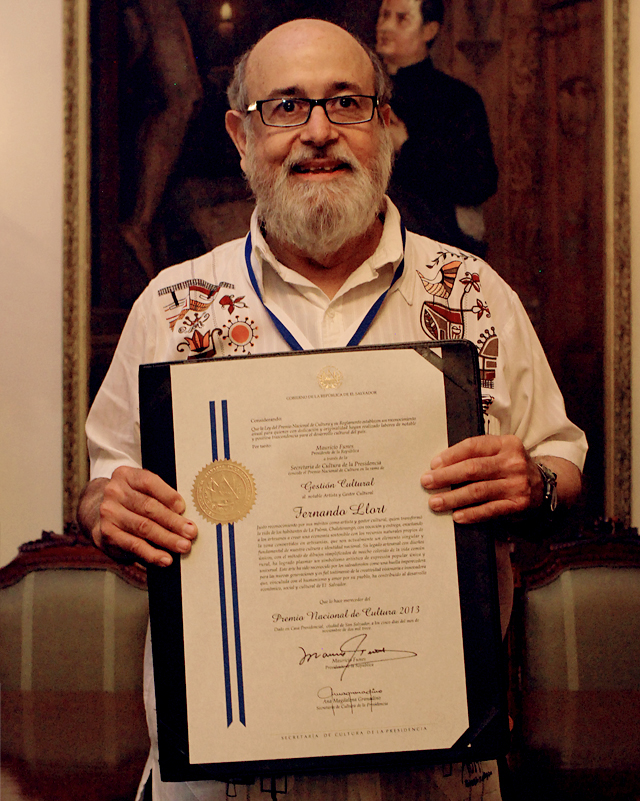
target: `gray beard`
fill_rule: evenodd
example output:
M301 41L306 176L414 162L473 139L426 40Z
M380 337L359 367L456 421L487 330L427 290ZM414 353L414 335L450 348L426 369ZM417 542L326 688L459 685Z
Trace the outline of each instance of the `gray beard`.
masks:
M247 143L246 175L257 202L258 217L275 239L301 251L308 257L319 262L338 251L348 242L361 236L369 229L384 206L384 196L391 172L393 148L386 131L381 131L379 152L371 169L364 169L344 146L338 145L321 148L305 147L288 156L277 173L269 172L257 162L250 133ZM332 181L317 183L291 179L293 166L317 156L336 158L350 166Z

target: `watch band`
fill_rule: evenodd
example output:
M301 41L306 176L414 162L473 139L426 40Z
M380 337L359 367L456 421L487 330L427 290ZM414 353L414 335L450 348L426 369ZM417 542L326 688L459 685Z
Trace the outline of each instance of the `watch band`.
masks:
M547 466L539 462L535 462L540 472L543 482L544 490L543 500L540 509L550 515L556 510L558 501L557 490L557 474Z

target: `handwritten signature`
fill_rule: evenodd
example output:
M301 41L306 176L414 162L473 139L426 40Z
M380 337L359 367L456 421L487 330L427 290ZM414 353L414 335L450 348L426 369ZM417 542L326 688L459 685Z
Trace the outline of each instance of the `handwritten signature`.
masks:
M327 686L319 689L317 693L317 697L325 701L330 701L332 713L335 717L336 711L336 702L339 709L349 709L352 715L356 706L368 708L373 712L374 706L374 701L380 699L382 694L382 690L377 690L373 688L361 691L355 691L335 692L331 686Z
M298 665L307 664L313 660L331 658L340 658L347 657L346 663L340 675L340 680L342 680L347 669L351 667L368 665L386 661L392 661L416 657L417 653L412 651L404 650L388 649L384 647L370 649L362 647L368 635L364 633L350 638L343 643L338 652L307 652L304 647L298 646L303 654ZM356 657L364 658L364 661L355 662Z

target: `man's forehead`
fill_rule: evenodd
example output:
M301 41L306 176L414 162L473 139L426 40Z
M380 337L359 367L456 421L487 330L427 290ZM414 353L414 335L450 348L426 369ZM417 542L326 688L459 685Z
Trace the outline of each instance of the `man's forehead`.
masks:
M382 0L381 6L381 10L386 10L399 15L409 16L422 15L421 6L421 0Z
M374 93L374 76L373 67L367 54L358 42L345 31L337 26L318 20L296 20L273 30L258 43L250 55L247 65L246 80L251 100L261 99L273 96L292 96L296 95L329 96L337 92Z

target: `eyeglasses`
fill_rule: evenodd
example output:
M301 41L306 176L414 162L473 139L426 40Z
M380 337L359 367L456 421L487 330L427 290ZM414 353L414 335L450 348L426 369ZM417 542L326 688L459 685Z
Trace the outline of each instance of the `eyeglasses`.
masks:
M362 123L370 121L378 104L377 96L357 95L344 95L322 99L298 98L280 98L257 101L248 106L247 112L259 111L263 123L268 126L277 127L294 127L306 124L310 118L314 106L321 106L330 122L340 125L348 125Z

